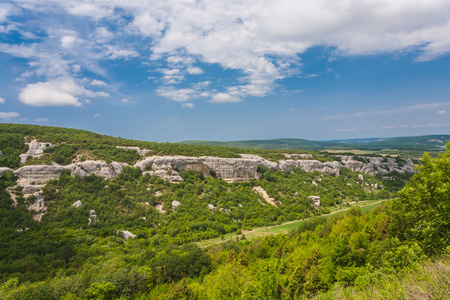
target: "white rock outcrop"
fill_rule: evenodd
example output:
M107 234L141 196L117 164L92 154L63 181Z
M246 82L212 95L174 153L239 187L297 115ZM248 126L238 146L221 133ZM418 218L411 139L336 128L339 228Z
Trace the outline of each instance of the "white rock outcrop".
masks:
M117 234L121 234L122 238L126 240L130 239L128 238L135 239L137 236L128 231L123 230L119 230L118 229Z
M385 175L391 172L397 172L400 174L414 174L415 172L414 168L415 166L411 159L407 159L405 164L401 166L397 163L396 159L388 157L370 157L362 156L360 157L366 161L366 163L359 161L353 160L353 156L336 155L341 159L342 166L350 169L353 171L361 172L367 174L375 176L378 175Z
M27 166L24 166L13 172L18 178L18 184L22 186L29 185L32 183L37 184L44 184L52 179L58 179L63 172L63 168L61 166L53 165L31 165Z
M173 202L172 200L171 206L172 204L172 209L174 210L178 209L176 208L182 204L178 201L176 200L174 200Z
M309 196L307 197L313 201L313 205L316 207L319 207L320 205L320 196Z
M179 173L174 170L156 170L154 171L149 171L143 172L144 176L145 174L149 174L151 177L156 176L168 181L171 183L177 183L181 181L183 181L183 179L179 174Z
M63 168L70 171L72 176L76 175L80 177L83 177L94 174L99 176L105 179L113 179L119 174L123 171L123 166L128 166L128 164L124 163L113 162L108 164L104 161L92 160L88 160L83 162L79 162L65 166Z
M82 204L81 200L78 200L71 205L77 208L82 206Z
M152 171L161 170L167 170L175 168L188 171L191 170L206 172L208 176L212 171L220 178L228 182L234 182L254 180L259 180L261 175L258 171L258 166L264 166L273 170L290 171L294 168L300 168L308 172L312 172L316 171L327 174L339 175L340 164L337 162L322 162L315 160L281 160L278 162L269 161L257 155L241 154L242 158L221 158L205 156L201 157L171 156L152 156L136 163L135 166L140 168L144 171L147 165L151 165ZM155 173L155 176L159 176L159 173Z
M3 175L3 174L8 172L13 171L13 169L5 167L0 167L0 179Z
M34 156L38 156L42 155L45 148L49 147L53 147L56 145L49 143L44 143L38 142L35 140L32 141L25 144L27 144L29 148L27 152L28 155Z

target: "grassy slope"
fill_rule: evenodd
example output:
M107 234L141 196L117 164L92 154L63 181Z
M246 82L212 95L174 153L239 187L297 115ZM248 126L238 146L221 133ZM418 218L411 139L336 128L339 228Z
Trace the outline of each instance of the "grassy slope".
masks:
M244 232L246 239L251 240L269 235L277 234L282 233L286 233L297 228L304 222L312 218L306 219L287 222L283 224L279 225L259 227L247 232ZM361 201L357 203L353 203L348 207L341 209L330 209L331 213L326 215L323 215L320 217L327 218L334 215L340 215L346 213L344 212L353 207L361 207L362 212L366 212L372 210L381 205L385 200L369 200L367 201ZM201 241L197 243L200 247L207 247L216 244L224 242L231 239L236 239L237 236L243 237L235 233L231 233L223 236L223 238L217 238Z

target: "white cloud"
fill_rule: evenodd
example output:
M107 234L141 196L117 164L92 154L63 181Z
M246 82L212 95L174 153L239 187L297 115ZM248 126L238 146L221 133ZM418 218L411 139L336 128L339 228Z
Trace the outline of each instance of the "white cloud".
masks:
M0 98L0 104L4 104L5 103L5 99L1 97Z
M76 41L77 40L75 36L63 36L61 39L61 43L63 48L72 48Z
M110 32L104 27L97 27L93 35L93 39L98 43L106 43L110 41L114 36L114 34Z
M309 1L287 0L265 0L243 1L239 0L205 1L155 0L146 2L123 0L108 1L68 0L19 0L14 4L29 11L51 14L68 14L88 23L86 28L96 28L90 33L77 35L62 32L52 34L43 22L36 32L49 31L49 36L41 42L29 45L0 46L0 51L29 59L33 74L51 79L61 76L76 76L80 70L87 69L99 75L102 71L99 61L107 59L118 60L148 55L159 63L159 68L180 69L180 74L162 74L162 83L167 84L177 84L184 80L186 74L200 75L204 70L194 65L198 63L217 64L224 69L241 71L240 83L233 83L223 88L223 93L237 100L249 96L264 96L274 91L279 80L297 74L301 66L298 56L314 46L330 48L330 57L387 53L413 53L418 61L427 61L450 53L450 3L446 0L350 0L346 1L322 0ZM6 21L14 6L7 4L0 4L0 21ZM129 42L138 34L146 45L141 48ZM116 30L112 33L97 24L115 23ZM194 91L190 96L198 95L200 91Z
M194 108L194 104L190 102L186 103L184 103L180 106L190 108Z
M126 103L130 102L129 101L129 99L125 98L121 100L121 102Z
M106 55L111 59L113 60L122 59L128 59L130 58L139 56L139 52L132 50L122 49L117 46L109 45L107 45Z
M36 117L35 122L48 122L49 120L49 118L37 118Z
M8 16L17 14L21 11L12 5L7 3L0 3L0 23L6 22Z
M15 112L0 112L0 117L1 119L10 120L11 118L15 118L19 116L19 113Z
M234 103L239 102L242 100L237 97L235 97L225 93L219 93L212 96L211 100L207 101L209 102L218 103Z
M196 90L188 88L182 89L177 89L173 87L169 86L170 87L162 87L156 90L158 94L176 102L186 102L191 100L197 97L199 93Z
M96 96L104 97L108 97L111 95L108 93L104 92L100 91L102 92L98 92L94 93L96 94Z
M95 114L94 113L93 118L97 118L101 116L100 114Z
M108 85L104 82L100 80L93 79L90 84L93 86L105 86Z
M444 110L439 110L435 112L437 113L435 114L440 114L440 115L448 113Z
M188 73L192 75L198 75L203 73L203 70L201 68L197 67L189 67L187 70Z
M40 82L33 84L28 84L19 95L20 102L34 106L82 106L77 96L88 93L85 89L76 84L72 79L61 79L59 80L54 80L46 82Z

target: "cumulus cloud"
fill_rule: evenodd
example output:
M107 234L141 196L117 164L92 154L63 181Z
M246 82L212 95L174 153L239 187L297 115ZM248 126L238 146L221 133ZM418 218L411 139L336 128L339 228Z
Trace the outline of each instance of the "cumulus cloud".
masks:
M103 92L97 92L95 93L97 96L104 97L108 97L111 95L109 93Z
M10 120L11 118L15 118L19 116L19 113L15 112L0 112L0 118L6 120Z
M1 97L0 98L0 104L4 104L5 103L5 99Z
M182 107L193 108L194 106L194 104L189 102L188 103L184 103L181 105Z
M105 86L108 85L104 82L100 80L93 79L90 84L93 86Z
M54 80L46 82L40 82L33 84L29 84L23 89L19 95L19 100L26 104L34 106L82 106L77 96L86 94L86 90L78 85L71 79L62 79L60 80Z
M188 73L192 75L198 75L203 73L203 70L201 68L197 67L189 67L187 70Z
M186 74L201 75L206 72L198 64L214 64L228 70L240 71L239 83L232 82L224 86L220 94L211 90L205 92L216 95L210 98L212 102L233 102L249 96L264 96L274 91L279 80L298 74L301 67L299 56L310 48L319 46L330 49L330 57L387 53L414 53L416 61L428 61L450 53L450 3L445 0L350 0L345 2L330 0L301 1L293 0L265 0L243 1L239 0L203 1L156 0L147 2L122 0L110 1L67 0L63 1L45 0L13 0L14 5L2 4L0 8L0 21L6 21L12 7L20 7L37 12L67 14L87 22L95 29L83 37L65 32L50 34L40 43L29 45L0 45L0 51L29 59L31 68L35 74L50 79L60 76L76 76L80 69L86 69L99 74L103 71L98 62L106 59L115 60L149 56L159 64L158 68L169 71L180 70L176 75L162 71L162 84L174 85L186 80ZM179 89L184 96L173 95L167 87L160 87L158 94L168 94L170 100L200 97L200 92ZM130 43L130 37L140 36L144 46L139 47ZM108 31L107 27L97 27L112 21L116 28L114 34ZM227 101L223 95L231 97Z
M234 103L239 102L242 100L237 97L235 97L225 93L219 93L212 96L211 100L209 100L209 102L218 103Z

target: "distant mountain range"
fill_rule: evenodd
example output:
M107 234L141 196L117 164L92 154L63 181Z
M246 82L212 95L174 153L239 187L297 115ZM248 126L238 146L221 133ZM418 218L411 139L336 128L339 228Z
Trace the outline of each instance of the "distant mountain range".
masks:
M444 150L446 142L450 140L450 135L428 135L424 136L403 137L383 138L350 139L346 140L314 141L302 139L287 138L264 140L223 141L213 141L191 140L179 142L184 144L201 145L216 145L232 147L245 148L273 149L300 150L323 150L330 149L341 150L350 149L373 150L391 149L406 150L433 151Z

